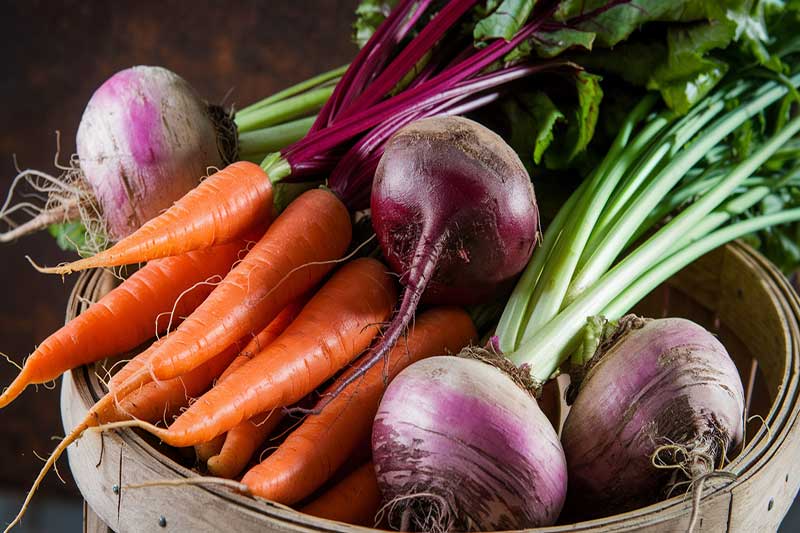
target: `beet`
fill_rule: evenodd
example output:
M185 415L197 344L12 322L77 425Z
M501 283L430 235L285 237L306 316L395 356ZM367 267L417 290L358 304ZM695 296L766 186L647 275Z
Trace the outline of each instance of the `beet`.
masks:
M497 134L475 122L461 117L435 117L414 122L402 128L389 139L375 175L371 198L372 223L382 250L393 270L398 273L405 289L399 309L380 341L365 360L338 388L337 392L385 356L407 327L424 295L426 302L442 304L479 303L499 294L510 285L529 260L537 240L539 227L538 209L531 180L518 155Z

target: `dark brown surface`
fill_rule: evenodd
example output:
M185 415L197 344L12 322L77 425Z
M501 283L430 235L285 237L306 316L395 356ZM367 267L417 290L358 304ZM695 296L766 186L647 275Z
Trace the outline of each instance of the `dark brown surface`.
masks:
M11 155L16 153L20 166L54 172L55 130L62 131L62 154L74 152L74 138L83 108L95 88L116 71L137 64L161 64L186 78L208 100L243 105L312 75L348 62L355 50L348 37L356 0L184 1L167 0L135 2L83 1L15 1L0 1L4 26L0 39L0 56L4 61L0 95L0 191L4 197L15 171ZM70 256L58 250L50 236L40 234L0 248L0 350L18 361L62 323L66 299L75 279L41 276L28 265L25 254L44 264L54 264ZM31 390L0 414L0 486L27 487L41 464L31 452L46 453L53 445L50 436L63 434L58 413L58 390L47 391L40 387L38 394ZM0 384L7 384L16 371L0 359ZM74 485L61 486L52 475L45 489L72 492Z

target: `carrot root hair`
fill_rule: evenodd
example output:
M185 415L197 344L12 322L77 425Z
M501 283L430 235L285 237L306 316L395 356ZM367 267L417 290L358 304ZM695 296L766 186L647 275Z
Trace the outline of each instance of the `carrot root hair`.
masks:
M70 445L78 440L89 427L89 422L85 420L60 442L47 459L42 467L26 497L17 515L5 528L4 533L8 533L13 527L20 523L31 502L33 497L47 474L68 447Z
M137 489L160 486L175 486L198 485L219 485L226 486L244 494L250 495L250 491L248 487L240 482L224 478L209 476L198 476L189 478L156 480L135 484L124 485L122 489Z

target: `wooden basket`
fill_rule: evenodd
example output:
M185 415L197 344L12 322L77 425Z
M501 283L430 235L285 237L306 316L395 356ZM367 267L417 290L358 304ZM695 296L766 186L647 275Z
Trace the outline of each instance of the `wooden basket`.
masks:
M636 311L647 316L682 316L696 321L718 334L738 365L747 394L749 420L745 448L727 468L738 476L736 481L721 481L705 486L698 531L775 531L800 488L800 430L798 424L798 376L800 360L800 302L785 278L765 259L747 247L735 243L715 251L692 264L646 298ZM350 532L367 529L311 517L278 505L240 495L218 486L162 486L125 491L124 485L196 475L161 452L145 437L130 429L103 434L88 434L69 450L69 464L86 502L109 527L117 532L170 530L179 532L200 531ZM635 511L597 520L538 529L543 532L686 531L691 503L684 494ZM61 400L64 427L73 428L102 393L93 368L80 368L64 376ZM66 318L70 319L113 286L113 280L108 273L97 271L82 275L73 292Z

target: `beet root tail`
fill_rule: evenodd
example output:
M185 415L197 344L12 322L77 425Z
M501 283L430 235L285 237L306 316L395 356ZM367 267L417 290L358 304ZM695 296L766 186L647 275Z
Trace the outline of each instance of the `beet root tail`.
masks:
M439 238L434 240L428 236L437 234L437 231L427 231L420 237L420 243L415 252L414 260L411 267L404 277L405 290L398 310L381 338L355 365L347 376L338 383L334 390L323 398L314 411L321 412L330 401L341 393L352 383L361 377L377 363L387 357L390 351L405 332L415 313L423 294L434 274L441 254L447 241L447 232L440 234Z

